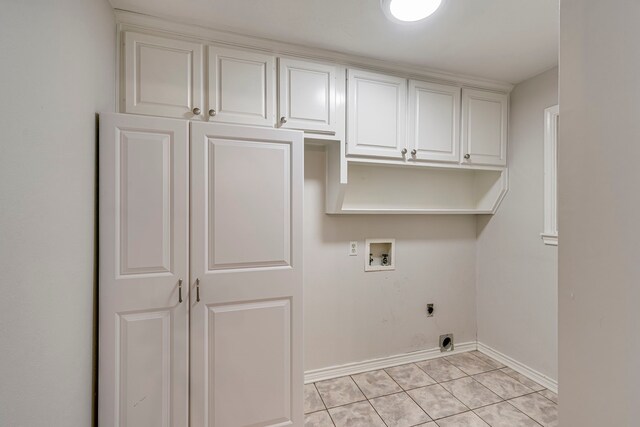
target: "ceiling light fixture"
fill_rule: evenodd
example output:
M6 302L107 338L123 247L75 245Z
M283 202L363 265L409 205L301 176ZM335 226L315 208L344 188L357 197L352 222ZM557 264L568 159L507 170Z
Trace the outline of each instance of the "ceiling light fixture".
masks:
M442 0L381 0L381 6L386 16L395 21L406 22L415 22L426 18L434 13L438 9L441 4Z

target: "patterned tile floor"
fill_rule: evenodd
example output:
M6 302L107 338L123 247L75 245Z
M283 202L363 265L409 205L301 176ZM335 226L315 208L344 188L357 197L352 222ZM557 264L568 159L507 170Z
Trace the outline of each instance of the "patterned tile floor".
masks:
M305 427L410 427L414 426L435 427L547 427L557 426L557 395L513 370L477 351L449 356L305 385Z

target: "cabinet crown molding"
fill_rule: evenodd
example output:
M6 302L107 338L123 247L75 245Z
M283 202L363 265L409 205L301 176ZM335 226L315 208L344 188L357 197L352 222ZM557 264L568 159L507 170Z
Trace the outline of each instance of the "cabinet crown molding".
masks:
M412 65L371 58L324 49L283 42L249 35L240 34L229 31L219 30L196 24L183 22L124 10L116 8L115 13L119 32L131 30L169 37L174 37L205 43L212 43L237 48L253 49L280 56L327 62L400 76L405 78L431 81L435 83L454 83L466 87L496 91L508 93L513 89L514 85L510 83L480 78L469 75L459 74Z

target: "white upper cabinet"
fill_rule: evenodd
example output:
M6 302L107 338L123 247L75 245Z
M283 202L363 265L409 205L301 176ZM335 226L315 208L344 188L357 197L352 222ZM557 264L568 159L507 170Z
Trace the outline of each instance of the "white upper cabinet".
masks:
M408 117L409 123L407 147L409 151L408 158L417 160L451 162L460 162L460 146L459 137L461 88L454 86L438 84L409 80L409 100Z
M248 51L227 49L214 46L209 46L209 109L204 113L208 115L210 121L274 127L275 122L275 57Z
M507 125L508 113L508 95L499 93L470 89L462 89L462 133L463 163L470 164L501 166L506 166Z
M130 32L124 32L125 67L124 90L124 110L128 113L183 118L189 119L194 118L194 109L203 109L203 44Z
M336 67L318 63L281 58L279 58L279 126L283 128L299 129L314 132L335 134L337 121L336 112Z
M407 80L403 78L359 70L349 69L348 74L348 96L347 107L348 111L347 146L347 154L393 158L402 158L406 143L406 112Z
M507 150L508 93L490 90L463 88L464 82L446 84L421 81L359 69L348 69L340 64L272 55L246 47L231 48L180 39L173 39L123 30L123 78L120 110L128 113L170 117L192 120L302 130L308 139L341 140L343 161L380 163L454 167L505 167Z

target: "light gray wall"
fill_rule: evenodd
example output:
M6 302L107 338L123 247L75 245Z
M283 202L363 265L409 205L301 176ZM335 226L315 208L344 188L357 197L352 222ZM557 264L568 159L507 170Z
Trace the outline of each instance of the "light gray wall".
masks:
M510 189L495 216L478 216L477 280L478 341L552 378L557 380L557 247L544 245L539 234L543 231L543 188L544 166L543 159L544 109L558 103L558 70L555 68L517 85L511 94L508 157Z
M3 0L0 16L0 53L3 59L0 68L0 223L0 425L16 427L60 426L85 427L92 424L94 284L95 255L96 111L114 111L115 17L106 0Z
M640 398L640 260L640 90L640 58L638 47L640 36L640 2L633 0L561 0L559 178L559 226L561 242L559 248L559 332L560 426L637 426Z
M309 147L305 152L304 270L305 371L437 347L439 334L453 332L457 343L476 341L475 276L476 224L474 216L372 215L328 215L324 214L325 163L324 152ZM389 272L364 272L365 238L396 238L396 270ZM349 243L352 239L359 242L359 255L354 257L348 256ZM428 319L425 314L428 301L436 304L436 316Z

